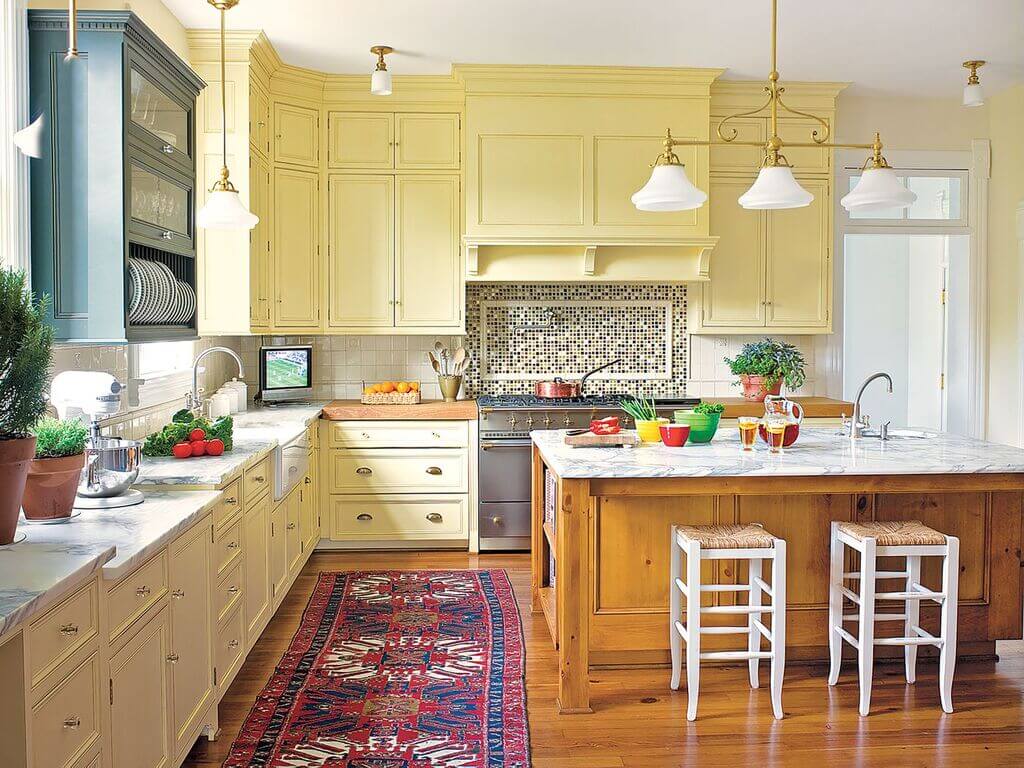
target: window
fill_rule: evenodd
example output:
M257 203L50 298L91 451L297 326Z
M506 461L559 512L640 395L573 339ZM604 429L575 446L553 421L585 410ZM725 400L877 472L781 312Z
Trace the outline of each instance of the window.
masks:
M929 228L967 227L968 213L967 198L968 170L908 170L896 169L899 182L917 194L917 201L905 209L896 208L880 211L840 211L840 216L851 225L890 226ZM853 189L860 180L860 170L847 168L841 175L839 188L844 193Z
M140 406L145 407L171 401L182 397L191 388L191 371L195 353L195 341L182 341L178 342L162 342L131 345L129 349L130 378L145 381L140 385L139 392Z

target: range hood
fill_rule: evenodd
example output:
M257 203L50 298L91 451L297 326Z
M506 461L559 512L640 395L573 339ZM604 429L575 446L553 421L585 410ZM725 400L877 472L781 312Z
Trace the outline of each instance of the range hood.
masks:
M582 242L574 238L546 238L537 240L526 238L476 238L468 236L463 238L466 257L466 279L471 282L578 282L679 283L708 281L712 252L719 238L715 236L684 238L604 238L594 241Z

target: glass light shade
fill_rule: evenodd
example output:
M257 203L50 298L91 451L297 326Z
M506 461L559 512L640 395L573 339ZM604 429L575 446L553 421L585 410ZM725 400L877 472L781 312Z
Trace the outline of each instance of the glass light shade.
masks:
M966 107L977 107L984 105L984 92L981 84L969 84L964 86L962 104Z
M45 123L45 117L41 114L27 126L14 133L12 140L16 147L26 156L37 159L42 156L42 146Z
M642 188L632 195L631 199L637 209L644 211L678 211L695 209L701 207L707 199L707 194L694 186L687 176L683 165L675 164L664 164L654 166L649 180Z
M744 209L762 210L767 209L788 209L806 207L813 201L814 196L801 187L793 176L791 168L787 166L769 166L761 168L754 184L737 200Z
M867 212L907 208L917 200L917 195L900 183L892 168L871 168L865 170L856 186L840 200L841 204L847 211Z
M386 70L376 70L372 73L371 80L371 94L374 95L384 96L391 95L392 91L392 80L390 72Z
M259 221L258 217L245 208L240 199L237 191L217 189L211 192L204 206L197 214L196 225L201 228L215 230L252 230Z

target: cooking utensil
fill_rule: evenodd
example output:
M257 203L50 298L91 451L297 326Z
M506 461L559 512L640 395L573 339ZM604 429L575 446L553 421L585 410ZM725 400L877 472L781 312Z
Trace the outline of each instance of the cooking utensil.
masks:
M583 396L586 382L593 374L622 362L622 359L616 359L587 372L579 381L567 380L557 377L552 380L535 382L535 396L542 398L577 398Z

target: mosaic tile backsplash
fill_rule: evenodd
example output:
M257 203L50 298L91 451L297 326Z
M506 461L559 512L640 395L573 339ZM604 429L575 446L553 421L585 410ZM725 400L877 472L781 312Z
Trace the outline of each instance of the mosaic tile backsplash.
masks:
M470 396L532 392L535 381L558 376L577 379L590 370L617 358L622 361L588 380L588 393L635 392L657 397L684 395L687 376L686 290L684 285L540 284L517 285L474 283L467 285L467 334L465 343L472 360L464 387Z

